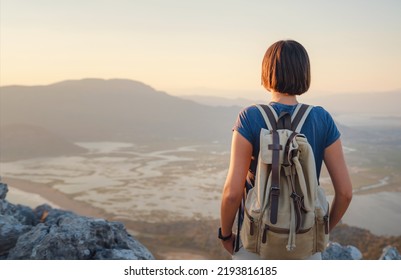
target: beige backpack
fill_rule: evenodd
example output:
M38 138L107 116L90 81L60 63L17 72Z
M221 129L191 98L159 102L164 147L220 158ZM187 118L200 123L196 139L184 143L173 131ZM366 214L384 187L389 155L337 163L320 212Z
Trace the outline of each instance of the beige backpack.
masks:
M240 232L241 240L244 248L251 252L258 254L264 259L304 259L315 253L324 251L329 238L328 231L329 205L323 190L318 184L314 157L312 149L305 136L300 133L303 124L313 106L298 103L292 118L288 112L278 116L274 109L269 105L257 105L269 129L262 129L260 133L260 148L254 186L246 195L245 200L243 220Z

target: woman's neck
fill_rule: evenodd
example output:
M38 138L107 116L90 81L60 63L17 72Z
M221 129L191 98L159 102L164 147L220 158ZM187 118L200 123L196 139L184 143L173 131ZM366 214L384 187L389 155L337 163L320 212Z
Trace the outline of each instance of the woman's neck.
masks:
M298 104L298 102L296 96L294 95L285 94L277 92L271 92L272 96L271 102L275 102L288 105L294 105Z

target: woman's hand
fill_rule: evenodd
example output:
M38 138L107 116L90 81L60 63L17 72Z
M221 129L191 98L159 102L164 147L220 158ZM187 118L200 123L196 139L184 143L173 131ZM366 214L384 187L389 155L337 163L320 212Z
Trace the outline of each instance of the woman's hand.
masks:
M236 235L234 234L232 234L230 238L227 240L221 240L223 247L231 254L229 255L233 255L235 246Z

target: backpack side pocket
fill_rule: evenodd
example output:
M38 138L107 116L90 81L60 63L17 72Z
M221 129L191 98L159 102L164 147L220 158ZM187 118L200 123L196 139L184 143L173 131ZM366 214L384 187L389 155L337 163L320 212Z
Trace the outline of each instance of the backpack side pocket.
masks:
M244 218L240 233L241 241L244 248L250 252L257 253L258 245L258 239L260 232L259 217L254 215L253 217L248 211L245 207L244 214Z
M316 234L315 239L315 252L322 252L325 250L329 240L329 204L327 201L327 208L325 209L318 207L315 212L316 214L315 218L316 218L315 230Z

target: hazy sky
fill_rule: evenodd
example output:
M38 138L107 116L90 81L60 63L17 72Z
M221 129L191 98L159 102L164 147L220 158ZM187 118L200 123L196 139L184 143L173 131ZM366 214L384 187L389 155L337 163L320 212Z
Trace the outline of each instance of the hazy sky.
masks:
M125 78L141 81L157 89L172 93L201 92L210 93L212 89L222 94L260 90L260 75L261 61L268 46L281 38L298 40L309 52L312 68L312 91L344 92L387 91L401 88L401 0L360 0L314 1L220 0L64 0L1 0L1 50L0 85L20 84L25 85L47 84L67 79L96 78Z

